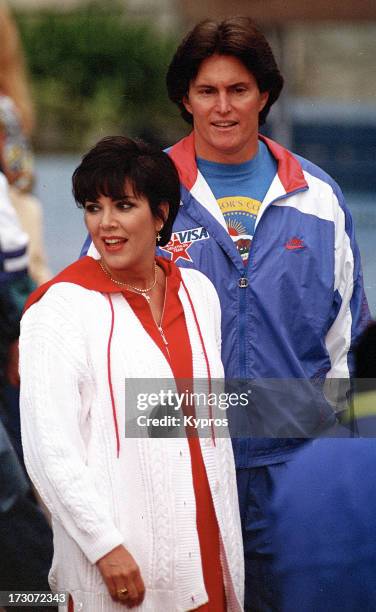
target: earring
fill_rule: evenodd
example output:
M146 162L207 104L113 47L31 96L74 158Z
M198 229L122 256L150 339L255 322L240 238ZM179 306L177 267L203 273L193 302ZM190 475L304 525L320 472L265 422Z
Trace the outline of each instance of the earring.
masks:
M161 238L160 231L162 230L163 226L163 224L160 229L159 229L156 237L157 243L159 243L162 237Z

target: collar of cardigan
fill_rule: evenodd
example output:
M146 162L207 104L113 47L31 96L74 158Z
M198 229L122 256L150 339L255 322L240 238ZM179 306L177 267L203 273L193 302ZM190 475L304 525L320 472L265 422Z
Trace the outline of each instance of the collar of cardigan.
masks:
M25 305L24 312L32 305L41 299L51 286L60 282L67 282L76 284L90 290L98 291L104 293L121 293L133 295L133 293L125 288L121 288L108 277L104 273L100 266L98 261L89 256L85 256L67 267L52 279L39 287L30 295ZM162 268L169 279L169 287L174 285L179 286L181 281L181 276L179 268L173 263L162 257L156 256L156 262Z

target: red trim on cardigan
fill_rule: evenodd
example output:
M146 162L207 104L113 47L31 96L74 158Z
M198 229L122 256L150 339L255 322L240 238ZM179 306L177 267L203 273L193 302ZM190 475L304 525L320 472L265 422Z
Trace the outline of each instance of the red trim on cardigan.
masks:
M107 365L108 381L110 393L111 401L115 432L116 436L117 456L119 459L120 447L120 441L116 409L114 398L112 382L111 373L111 343L113 334L115 314L110 293L109 295L108 293L107 298L109 302L111 310L111 325L107 348Z
M88 256L86 256L69 265L53 278L36 289L29 297L25 305L24 311L39 300L48 290L53 285L60 282L66 282L76 284L86 289L98 291L104 293L119 293L119 286L112 282L110 278L105 275L98 262L99 261Z

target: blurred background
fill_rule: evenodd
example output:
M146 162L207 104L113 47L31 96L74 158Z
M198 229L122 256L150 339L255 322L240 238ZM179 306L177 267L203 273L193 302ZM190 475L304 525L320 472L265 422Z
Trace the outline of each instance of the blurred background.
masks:
M36 114L36 125L32 139L36 157L36 179L34 192L42 202L44 214L44 228L48 261L54 273L77 257L85 234L81 211L76 210L70 192L70 177L83 152L104 135L124 133L168 146L187 133L188 128L167 98L164 76L178 40L197 20L239 14L251 15L267 34L286 80L284 94L273 110L264 131L298 153L319 164L337 180L345 193L354 218L364 269L366 290L373 314L376 315L376 258L375 254L376 218L375 192L376 188L376 0L231 0L124 0L89 3L82 0L8 0L8 5L16 22L24 51Z

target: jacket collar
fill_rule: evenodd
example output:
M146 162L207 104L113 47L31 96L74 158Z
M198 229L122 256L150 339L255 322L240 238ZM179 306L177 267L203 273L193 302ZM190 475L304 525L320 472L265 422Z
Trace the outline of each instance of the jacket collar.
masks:
M278 163L278 175L282 185L286 193L290 193L308 187L302 168L299 162L292 153L274 141L259 134L259 139L263 141L268 147L271 153ZM197 179L198 171L195 154L194 131L191 134L181 140L169 149L168 153L174 162L178 170L181 183L190 191L194 185Z

